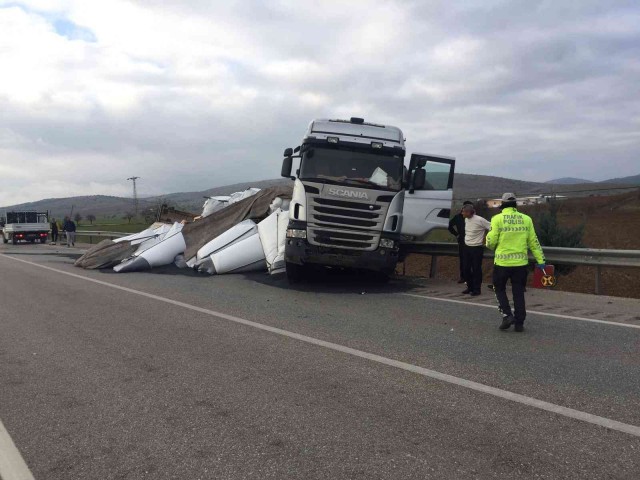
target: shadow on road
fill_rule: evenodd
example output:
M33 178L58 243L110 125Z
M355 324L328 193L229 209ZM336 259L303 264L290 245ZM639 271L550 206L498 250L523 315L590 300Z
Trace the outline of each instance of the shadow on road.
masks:
M243 274L246 279L269 286L293 291L341 294L385 294L410 291L418 286L414 281L400 277L394 277L387 283L383 283L372 274L368 272L350 271L334 269L317 269L303 281L297 284L289 285L285 274L270 275L262 273Z
M322 268L312 270L306 279L300 283L293 285L289 284L285 274L270 275L265 272L256 272L215 276L200 273L190 268L178 268L173 264L139 272L154 275L161 275L195 277L205 280L209 278L221 278L240 275L247 280L272 287L291 291L342 294L383 294L405 292L413 290L424 285L419 284L416 280L408 277L392 277L387 283L383 282L371 272ZM15 250L4 252L9 255L22 256L42 256L68 259L74 262L84 253L72 250L66 251L43 251L39 249L21 251ZM96 270L103 274L110 275L123 275L116 272L110 267Z

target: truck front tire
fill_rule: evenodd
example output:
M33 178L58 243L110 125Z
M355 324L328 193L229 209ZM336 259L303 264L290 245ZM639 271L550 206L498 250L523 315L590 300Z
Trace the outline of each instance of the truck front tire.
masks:
M8 243L8 239L5 236L3 232L2 239L4 244L7 244Z
M299 283L303 280L305 272L305 268L304 266L289 262L285 262L286 273L287 279L289 284L293 285L294 284Z

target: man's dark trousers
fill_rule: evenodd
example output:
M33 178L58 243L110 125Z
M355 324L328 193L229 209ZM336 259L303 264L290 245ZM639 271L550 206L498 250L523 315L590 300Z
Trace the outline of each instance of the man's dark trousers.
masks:
M481 292L482 276L482 263L484 250L484 246L471 246L465 245L463 258L464 258L463 264L465 273L464 277L468 289L472 292Z
M506 316L514 316L516 325L522 325L526 319L525 289L527 280L528 272L527 266L506 267L494 265L493 278L494 290L499 303L499 307L502 314ZM514 305L514 314L512 312L506 292L506 285L508 280L511 280Z
M464 248L465 250L464 236L462 236L458 238L459 255L459 264L460 274L459 278L461 279L465 279L464 260Z

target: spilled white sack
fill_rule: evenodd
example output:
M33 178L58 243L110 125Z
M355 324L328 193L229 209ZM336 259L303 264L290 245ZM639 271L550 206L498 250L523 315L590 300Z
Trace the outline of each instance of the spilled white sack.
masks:
M284 269L284 252L286 241L286 230L288 226L289 218L289 212L281 209L277 209L265 219L258 224L258 231L263 248L268 269L271 274L278 273Z
M261 243L259 233L254 234L215 253L210 256L216 274L235 273L264 270L266 267L265 255Z
M196 254L196 261L200 260L243 239L256 233L257 229L255 222L249 219L243 221L231 228L227 230L220 235L209 242L199 249Z
M183 225L179 223L175 223L166 233L142 242L136 251L132 256L113 268L117 272L125 272L138 271L171 264L177 256L185 251L186 245L184 238L181 232Z
M226 207L229 203L230 197L228 196L216 196L207 198L204 204L201 216L205 217Z

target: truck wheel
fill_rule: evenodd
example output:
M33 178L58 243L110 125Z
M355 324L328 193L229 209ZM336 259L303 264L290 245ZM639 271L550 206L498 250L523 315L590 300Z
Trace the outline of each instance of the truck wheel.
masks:
M3 243L6 244L8 243L8 240L4 235L3 233L2 237Z
M289 284L295 284L300 282L304 277L304 267L300 265L294 263L286 262L285 266L286 268L286 274Z
M386 273L382 272L379 272L375 277L376 281L381 284L385 284L389 282L390 280L390 275Z
M15 245L17 244L17 240L15 236L13 234L11 237L12 244Z
M392 271L381 271L377 272L374 272L373 277L376 282L383 284L385 284L389 282L391 277L393 273Z

